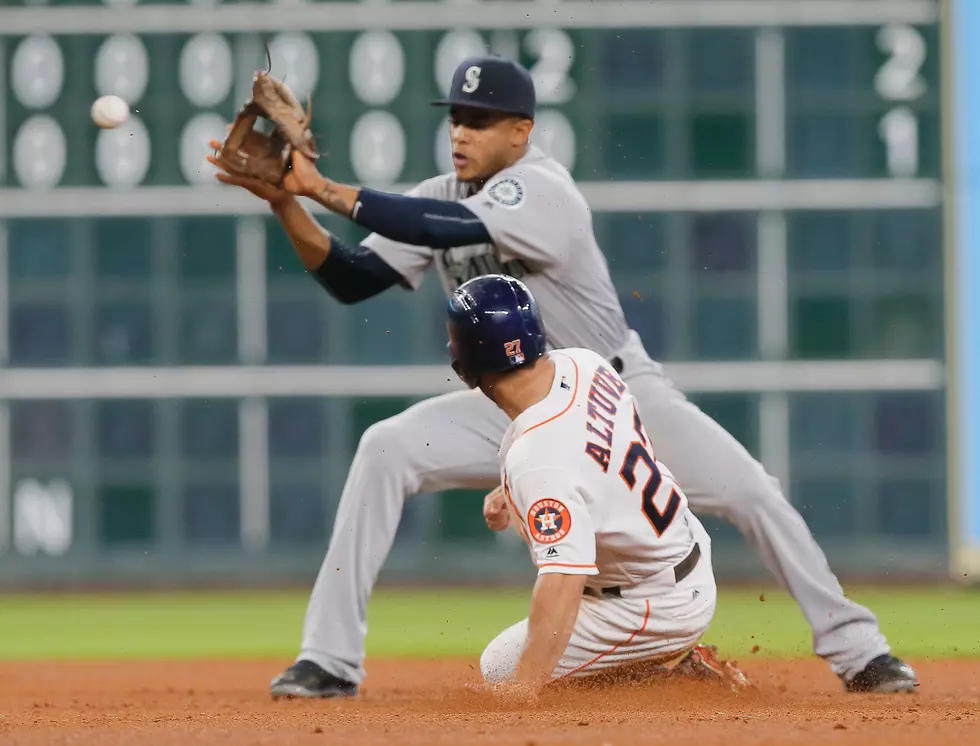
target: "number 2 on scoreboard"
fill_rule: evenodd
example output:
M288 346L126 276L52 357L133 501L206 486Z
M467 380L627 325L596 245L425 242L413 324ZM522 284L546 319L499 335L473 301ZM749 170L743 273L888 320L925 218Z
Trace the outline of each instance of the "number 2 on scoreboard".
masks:
M650 475L642 489L642 511L658 536L662 536L672 523L678 512L681 501L677 491L672 489L665 509L661 512L656 505L655 500L662 483L662 476L654 458L649 451L648 441L638 414L634 407L634 429L639 439L632 441L626 453L620 472L620 476L631 490L635 488L637 481L636 471L640 462L644 463L650 471Z
M900 24L890 24L880 29L876 37L877 47L889 56L874 77L875 92L887 101L910 102L923 96L927 91L927 86L920 74L927 55L927 45L921 34L912 26ZM909 178L915 177L919 170L919 123L915 112L907 105L900 105L887 111L878 123L878 134L884 145L888 171L892 177Z

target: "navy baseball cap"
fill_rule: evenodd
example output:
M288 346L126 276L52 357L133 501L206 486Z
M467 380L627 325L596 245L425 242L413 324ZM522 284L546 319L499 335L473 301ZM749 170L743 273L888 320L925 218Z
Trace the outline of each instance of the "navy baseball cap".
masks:
M498 56L483 56L466 59L457 68L454 74L448 98L432 101L433 106L463 106L503 112L534 119L536 98L533 80L527 70L517 62Z

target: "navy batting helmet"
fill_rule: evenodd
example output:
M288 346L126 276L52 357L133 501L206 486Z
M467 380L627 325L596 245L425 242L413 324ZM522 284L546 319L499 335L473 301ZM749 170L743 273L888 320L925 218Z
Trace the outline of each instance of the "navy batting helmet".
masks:
M448 307L449 346L452 365L458 376L473 389L478 385L480 376L486 373L507 371L532 363L545 353L546 339L538 307L531 293L523 283L512 277L500 274L490 274L473 279L460 286L451 296Z

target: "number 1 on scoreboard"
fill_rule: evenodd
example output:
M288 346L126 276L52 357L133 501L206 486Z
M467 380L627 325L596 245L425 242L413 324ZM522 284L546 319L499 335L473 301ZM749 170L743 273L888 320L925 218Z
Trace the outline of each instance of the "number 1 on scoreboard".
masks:
M920 33L909 25L890 24L881 28L876 37L877 47L889 57L878 71L874 81L876 93L886 100L897 101L911 101L924 95L927 90L926 83L919 74L926 57L926 44ZM878 134L885 146L887 165L890 175L899 178L911 178L917 174L919 166L919 131L918 120L912 109L906 105L899 105L885 113L878 125Z

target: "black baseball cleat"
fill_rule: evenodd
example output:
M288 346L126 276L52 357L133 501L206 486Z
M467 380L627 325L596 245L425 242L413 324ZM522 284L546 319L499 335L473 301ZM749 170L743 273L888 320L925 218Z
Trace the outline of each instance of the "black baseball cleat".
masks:
M356 696L358 692L357 685L328 673L315 663L307 660L299 660L273 679L270 685L270 693L273 698L335 698Z
M916 674L910 666L899 659L888 654L884 654L875 658L860 672L851 679L843 682L846 692L867 693L886 693L913 692L919 684Z

